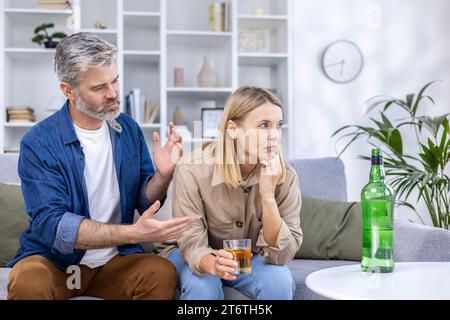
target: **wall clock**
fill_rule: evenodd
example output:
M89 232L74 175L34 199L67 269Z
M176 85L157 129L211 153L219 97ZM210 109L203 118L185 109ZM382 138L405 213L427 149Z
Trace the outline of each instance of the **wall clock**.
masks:
M322 55L321 64L322 70L329 79L337 83L347 83L352 81L358 77L363 68L364 61L362 52L356 44L348 40L339 40L332 43L326 47Z

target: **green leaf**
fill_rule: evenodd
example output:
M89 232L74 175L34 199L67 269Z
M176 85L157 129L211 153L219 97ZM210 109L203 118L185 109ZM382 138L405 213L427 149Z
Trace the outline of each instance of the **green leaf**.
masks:
M423 95L427 88L431 85L437 81L433 81L428 83L427 83L419 92L417 96L416 100L413 106L412 105L411 114L414 118L415 117L419 104L423 97Z
M347 125L345 126L344 126L335 131L331 136L332 137L336 136L336 135L345 130L349 128L353 127L353 125Z
M401 100L396 99L391 101L390 101L386 103L385 107L383 109L384 112L393 105L396 105L400 107L409 113L409 111L410 111L408 106L407 103Z
M40 45L42 45L42 43L45 38L44 36L39 34L40 35L37 35L32 38L32 42L34 42Z
M445 148L447 139L449 135L450 130L449 129L449 122L447 118L443 121L442 125L444 129L443 130L440 145L440 150L444 155L445 153Z
M367 106L368 105L365 115L367 115L373 110L379 106L383 104L385 104L392 100L394 100L394 98L392 97L381 95L377 96L375 96L366 101Z
M49 28L53 28L54 27L54 23L48 22L50 23L44 23L36 27L34 31L35 34L40 33L38 32L43 31Z
M59 39L63 38L68 37L66 36L68 35L63 32L56 32L52 34L51 37L52 38L61 38Z
M412 107L415 95L413 94L408 94L406 97L406 103L408 106L410 110Z
M388 128L393 128L393 126L389 119L387 118L383 112L380 112L382 120L383 120L383 124L385 128L390 129Z
M401 135L399 130L395 129L390 132L390 133L387 141L389 145L398 155L402 155L403 153L403 144Z
M338 155L338 158L342 155L349 146L363 134L356 134L346 145Z

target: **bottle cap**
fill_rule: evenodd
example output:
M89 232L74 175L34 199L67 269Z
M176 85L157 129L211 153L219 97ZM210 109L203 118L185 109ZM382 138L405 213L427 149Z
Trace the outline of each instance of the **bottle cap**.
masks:
M377 148L373 148L372 151L372 159L371 163L374 165L382 165L383 163L383 158L381 150Z

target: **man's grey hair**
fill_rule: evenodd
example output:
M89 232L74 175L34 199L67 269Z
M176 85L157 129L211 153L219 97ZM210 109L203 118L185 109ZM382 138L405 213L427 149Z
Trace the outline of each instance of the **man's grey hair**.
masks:
M77 87L80 83L82 74L89 69L104 66L108 66L116 61L117 48L113 45L92 33L84 32L80 32L62 39L59 43L56 49L56 53L54 63L54 68L59 80L66 82L73 87Z

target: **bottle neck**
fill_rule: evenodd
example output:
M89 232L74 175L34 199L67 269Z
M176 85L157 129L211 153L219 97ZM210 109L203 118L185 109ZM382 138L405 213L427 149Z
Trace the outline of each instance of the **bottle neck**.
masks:
M383 164L383 160L381 156L373 156L372 158L372 162L370 174L370 182L383 182L385 179L385 174Z

